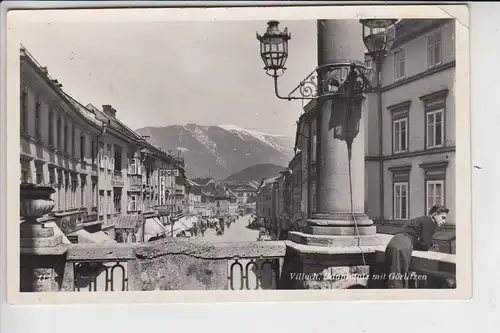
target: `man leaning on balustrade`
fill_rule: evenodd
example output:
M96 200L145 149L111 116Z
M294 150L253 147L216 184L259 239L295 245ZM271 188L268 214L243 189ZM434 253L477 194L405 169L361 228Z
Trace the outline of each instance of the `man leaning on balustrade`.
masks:
M391 289L396 288L408 288L407 280L404 277L408 276L410 267L413 250L426 251L436 251L437 247L433 244L433 236L437 228L443 226L446 220L449 209L441 205L435 205L430 210L428 215L418 217L409 221L403 226L401 231L395 234L387 246L385 252L385 259L384 266L387 273L387 287Z

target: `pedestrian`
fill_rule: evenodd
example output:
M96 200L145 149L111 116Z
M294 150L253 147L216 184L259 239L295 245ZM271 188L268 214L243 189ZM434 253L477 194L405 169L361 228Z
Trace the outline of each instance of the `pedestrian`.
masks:
M428 215L418 217L409 221L403 226L401 231L394 235L388 244L385 251L385 260L384 264L387 275L386 276L387 287L391 289L408 288L407 279L409 272L413 250L426 251L432 250L433 236L437 228L441 227L445 223L449 209L441 205L435 205L430 210Z

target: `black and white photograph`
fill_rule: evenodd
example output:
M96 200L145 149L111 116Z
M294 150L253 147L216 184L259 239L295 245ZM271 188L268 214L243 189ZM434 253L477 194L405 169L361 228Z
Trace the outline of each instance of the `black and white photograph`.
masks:
M352 293L359 299L420 298L435 289L443 290L431 298L468 298L471 292L469 83L468 30L450 13L430 4L412 12L405 6L328 7L314 15L313 8L292 11L247 9L159 9L30 10L8 12L7 82L8 164L8 241L9 293L49 298L55 291L73 297L101 297L140 291L168 301L168 293L179 292L231 291L225 298L251 295L253 300L303 289L317 295L342 290L345 299ZM459 13L465 7L449 5Z

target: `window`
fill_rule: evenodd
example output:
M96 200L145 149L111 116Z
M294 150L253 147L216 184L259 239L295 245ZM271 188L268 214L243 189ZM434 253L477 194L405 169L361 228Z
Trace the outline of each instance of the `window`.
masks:
M54 185L55 184L56 184L55 174L55 170L54 167L49 167L49 185L50 183L53 187Z
M91 201L92 203L92 207L96 207L97 205L97 198L96 194L97 188L97 182L96 180L92 180L92 197Z
M393 123L393 153L399 153L407 151L407 127L408 119L406 118L401 118L403 119L394 120Z
M21 90L20 101L21 108L20 119L20 124L21 132L22 132L26 133L28 129L27 122L27 90L26 86L22 86Z
M80 137L80 160L83 161L85 160L85 151L86 147L85 142L85 137L83 133Z
M71 194L70 189L70 183L69 174L66 172L65 171L64 178L64 182L65 187L64 192L64 200L65 204L64 209L68 209L69 208L71 203L71 199L70 194Z
M312 137L311 144L311 152L312 164L315 164L317 159L317 134L318 133L314 132Z
M426 182L426 212L429 212L430 208L437 204L444 204L444 181L442 180L429 180L427 181Z
M83 175L82 175L80 191L80 205L81 207L85 207L86 205L85 194L86 180L85 180Z
M77 179L76 175L72 175L71 180L71 208L76 208L77 206Z
M112 209L113 202L112 191L107 191L107 215L112 214L113 210L113 207Z
M111 145L107 145L107 155L106 153L107 159L107 167L108 171L112 171L114 168L114 158L112 154L112 147Z
M137 196L135 195L131 195L129 201L128 207L128 211L134 212L137 211Z
M99 215L103 215L104 213L104 190L100 190L99 193Z
M115 145L114 150L114 171L117 172L121 173L122 171L122 154L121 147Z
M44 180L43 173L43 165L39 163L35 163L36 179L36 184L41 185L39 184L43 184Z
M427 113L426 119L426 123L427 133L426 138L427 148L431 148L440 147L443 145L444 137L444 127L443 118L444 110L434 110L436 111L431 111Z
M114 192L114 209L116 213L120 213L121 211L121 205L122 193L121 189L115 189Z
M92 140L91 143L91 153L92 165L95 165L96 161L96 144L97 144L95 140Z
M41 104L39 98L37 97L35 104L35 139L40 140L41 138L41 126L40 121L41 123L40 114L40 110Z
M28 160L21 159L20 163L21 165L21 183L29 183L31 182L31 178L30 163Z
M99 143L99 165L101 169L104 169L106 165L106 157L104 149L105 149L104 145L103 143Z
M48 115L48 142L49 146L53 147L54 145L54 127L54 113L52 109L50 109Z
M405 53L403 49L394 52L394 73L395 81L397 81L405 78L406 75L405 70Z
M429 68L439 65L442 63L441 33L440 29L427 36L427 60Z
M71 149L72 149L71 153L73 157L75 157L77 156L76 151L76 129L74 125L72 127L71 144Z
M64 124L63 140L62 145L64 154L69 152L68 141L68 124L66 120Z
M425 214L428 214L429 209L436 204L440 204L445 205L445 183L447 167L449 162L446 160L442 161L423 163L419 165L423 170L425 174Z
M398 220L405 220L409 219L409 208L409 198L409 184L411 168L411 165L401 165L397 166L392 166L387 169L392 173L393 191L393 219Z
M394 183L394 219L399 220L404 220L408 219L408 183Z
M132 175L138 174L138 159L134 158L132 158L131 160L130 158L129 171L128 173Z
M57 122L57 129L56 127L57 135L57 141L58 149L62 151L62 144L61 140L62 126L62 121L61 117L58 117Z

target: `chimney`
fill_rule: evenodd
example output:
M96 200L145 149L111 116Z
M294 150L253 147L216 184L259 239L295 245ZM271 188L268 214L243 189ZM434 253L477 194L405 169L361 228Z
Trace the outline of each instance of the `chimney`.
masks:
M112 118L115 118L116 114L116 110L110 105L103 105L103 112L108 116Z

